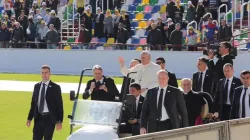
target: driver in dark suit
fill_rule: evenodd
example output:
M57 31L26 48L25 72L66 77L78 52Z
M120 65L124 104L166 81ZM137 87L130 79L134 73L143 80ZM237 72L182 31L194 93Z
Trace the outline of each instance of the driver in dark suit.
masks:
M115 98L118 97L119 97L119 92L115 84L113 79L108 77L103 76L103 70L101 66L97 65L96 64L93 68L93 73L94 79L88 81L86 86L85 91L83 94L83 99L88 99L91 95L91 100L109 101L115 101Z
M141 118L141 126L140 133L143 134L156 132L174 129L180 128L181 126L186 127L188 126L188 118L187 111L185 103L183 96L183 94L179 89L172 86L168 85L168 79L169 81L168 72L165 70L160 70L157 74L157 76L159 87L158 87L148 90L142 109Z

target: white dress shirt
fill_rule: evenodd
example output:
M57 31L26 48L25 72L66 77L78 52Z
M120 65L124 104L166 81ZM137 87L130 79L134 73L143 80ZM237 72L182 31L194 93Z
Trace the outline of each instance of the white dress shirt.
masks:
M140 95L136 97L136 113L137 111L137 110L140 98Z
M164 121L168 119L169 119L169 117L166 110L164 103L166 91L168 86L167 86L162 89L164 89L163 93L162 106L162 116L160 121ZM162 88L159 87L158 93L157 96L157 103L156 101L157 105L157 109L158 107L159 98L160 96L160 92Z
M230 98L230 91L233 78L233 75L231 78L227 79L226 79L224 87L226 84L227 80L229 80L228 83L228 87L227 100L226 104L229 105L231 105Z
M161 70L161 67L158 65L152 62L148 63L150 64L145 65L141 64L137 64L137 65L130 69L129 69L125 66L124 66L120 68L120 72L125 76L130 72L136 72L138 73L134 73L130 74L129 78L131 78L135 80L135 84L136 83L140 84L142 88L145 88L150 89L154 88L158 86L157 79L157 72ZM145 97L147 90L145 93L144 91L141 95Z
M243 100L243 96L245 91L244 86L243 88L240 99L240 104L239 115L242 119L242 105L244 102L245 106L245 117L250 117L250 110L249 101L250 91L250 87L248 87L245 98L245 101L241 101Z
M43 113L45 113L49 112L49 111L46 100L46 92L50 81L48 81L44 83L45 85L45 96L44 94L45 98L44 103L44 108ZM41 84L39 92L38 104L38 108L40 105L41 92L43 87L43 82L41 82Z
M203 87L204 81L206 74L207 69L202 72L203 73L202 76L201 91L202 93L203 91ZM201 71L200 70L199 77L200 78Z
M95 82L100 82L102 85L103 83L104 78L102 76L102 79L98 81ZM92 93L89 88L89 94L92 94L93 90Z

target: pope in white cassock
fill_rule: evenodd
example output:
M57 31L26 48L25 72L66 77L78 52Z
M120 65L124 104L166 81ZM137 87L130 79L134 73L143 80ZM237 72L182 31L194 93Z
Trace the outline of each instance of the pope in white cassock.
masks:
M141 62L142 63L138 64L130 69L128 69L125 65L124 59L121 57L119 57L120 68L120 72L125 76L130 72L138 72L136 73L130 74L129 78L131 78L135 80L135 83L139 83L141 85L142 89L142 96L146 97L147 90L158 86L157 81L157 72L161 70L161 67L158 65L152 62L151 61L151 56L150 52L146 51L143 51L140 56Z

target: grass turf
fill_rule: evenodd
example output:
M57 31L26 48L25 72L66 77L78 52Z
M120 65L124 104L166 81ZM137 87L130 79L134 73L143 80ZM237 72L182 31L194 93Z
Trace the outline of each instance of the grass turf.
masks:
M0 73L0 80L10 80L27 81L39 81L41 80L41 76L38 74L14 74L4 73ZM74 83L78 83L80 79L80 76L63 75L52 75L51 78L52 81L57 82L61 82ZM119 77L112 77L114 80L116 84L122 84L123 80L123 78ZM88 76L84 76L83 81L83 83L88 83L86 82L90 80L94 77Z
M31 98L32 95L31 92L22 92L4 91L0 91L0 99L1 97L0 104L1 108L0 109L0 118L1 118L0 122L1 130L0 136L0 140L28 140L32 139L32 135L33 125L34 124L33 120L30 128L26 127L26 123L27 117L29 111ZM69 126L69 120L66 116L72 113L71 112L73 107L73 103L69 99L69 94L62 94L63 98L64 108L64 119L63 128L62 130L57 132L56 129L54 135L53 140L65 140L67 136L68 136L70 131Z

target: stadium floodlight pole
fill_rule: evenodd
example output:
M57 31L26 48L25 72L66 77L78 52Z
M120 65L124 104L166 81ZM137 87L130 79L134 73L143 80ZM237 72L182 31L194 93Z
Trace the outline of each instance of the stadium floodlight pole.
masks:
M79 95L82 82L83 76L85 72L85 71L89 71L93 69L90 68L89 68L82 70L79 83L76 97L77 100Z
M122 94L122 105L120 113L120 116L118 122L118 126L117 133L119 136L119 127L121 123L122 116L123 112L123 108L125 103L125 98L127 94L128 90L127 88L129 83L129 78L130 74L134 74L138 72L129 72L126 77L127 77L127 78L124 85L125 89L124 87L124 92L120 94Z

